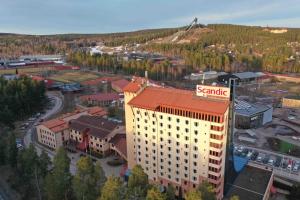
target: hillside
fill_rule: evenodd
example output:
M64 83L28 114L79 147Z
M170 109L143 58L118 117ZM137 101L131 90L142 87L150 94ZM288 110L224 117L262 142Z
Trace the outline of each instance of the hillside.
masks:
M73 34L51 35L36 36L30 35L4 34L0 36L0 58L6 58L17 57L24 54L46 54L69 53L83 50L87 47L103 43L107 46L113 46L126 45L130 47L135 44L141 44L138 50L153 52L159 52L164 55L182 58L189 71L195 71L209 69L228 71L234 71L253 70L277 72L300 72L300 29L246 26L225 24L210 24L206 26L198 25L186 32L186 27L142 30L131 32L104 34Z

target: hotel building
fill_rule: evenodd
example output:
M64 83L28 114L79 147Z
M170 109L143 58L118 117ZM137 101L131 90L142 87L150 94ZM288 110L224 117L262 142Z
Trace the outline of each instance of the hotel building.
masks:
M183 195L190 189L195 188L205 180L214 186L217 199L223 199L224 177L226 147L229 106L229 89L207 86L209 88L201 88L206 86L197 86L197 92L168 88L150 86L145 79L136 78L124 88L125 102L126 131L128 167L130 169L137 164L141 165L149 178L150 182L158 183L166 187L171 183L176 189L176 194L182 193Z

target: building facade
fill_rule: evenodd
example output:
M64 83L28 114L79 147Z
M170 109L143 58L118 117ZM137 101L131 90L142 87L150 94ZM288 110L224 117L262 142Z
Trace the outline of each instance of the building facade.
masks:
M127 145L127 156L129 170L136 164L141 165L147 174L150 181L158 183L166 187L171 183L176 189L176 194L184 194L190 189L195 188L204 181L207 181L214 186L217 199L222 199L223 195L225 161L229 104L228 99L218 99L209 97L213 90L200 90L206 94L201 96L192 91L181 90L175 89L147 86L147 82L137 82L133 81L124 88L125 100L126 131Z
M51 149L57 149L62 146L66 144L66 141L68 141L70 137L69 121L79 118L81 116L85 115L98 116L102 116L106 115L106 111L99 107L90 107L92 108L82 109L76 110L76 111L72 113L68 113L58 118L46 121L36 126L36 131L39 144L40 143L50 148ZM71 136L74 137L75 134L76 136L76 132L71 132ZM78 140L80 140L79 135L78 136Z

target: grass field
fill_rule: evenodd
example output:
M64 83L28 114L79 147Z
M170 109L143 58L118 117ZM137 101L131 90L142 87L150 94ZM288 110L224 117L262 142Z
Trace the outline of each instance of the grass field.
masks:
M99 77L99 76L92 73L86 72L81 72L77 71L75 72L67 72L62 74L58 74L50 77L50 79L60 82L66 83L73 82L83 82L83 81L95 79Z
M44 68L18 68L18 72L19 74L24 73L36 73L44 71L50 69L48 70L52 69L50 67L46 67ZM14 74L16 73L16 69L1 69L0 71L0 75L5 74Z

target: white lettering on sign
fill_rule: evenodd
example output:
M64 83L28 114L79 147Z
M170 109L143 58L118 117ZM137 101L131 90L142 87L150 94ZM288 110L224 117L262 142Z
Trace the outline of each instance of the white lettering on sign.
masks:
M226 87L207 86L204 85L197 85L196 92L197 96L208 97L226 98L229 98L230 96L230 89Z

